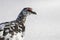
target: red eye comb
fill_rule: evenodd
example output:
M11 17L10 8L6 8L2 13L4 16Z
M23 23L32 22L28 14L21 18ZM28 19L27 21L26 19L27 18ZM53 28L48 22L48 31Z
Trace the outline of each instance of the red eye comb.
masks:
M32 8L28 8L28 10L32 11Z

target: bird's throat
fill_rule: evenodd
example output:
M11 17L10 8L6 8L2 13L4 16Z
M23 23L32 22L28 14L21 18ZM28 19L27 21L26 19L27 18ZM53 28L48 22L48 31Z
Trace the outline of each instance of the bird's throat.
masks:
M25 23L26 20L26 16L22 15L19 15L16 20L19 22Z

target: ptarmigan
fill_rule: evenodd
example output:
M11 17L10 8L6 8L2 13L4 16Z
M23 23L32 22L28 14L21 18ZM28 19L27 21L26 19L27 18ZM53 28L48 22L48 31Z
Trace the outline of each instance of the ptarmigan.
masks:
M8 22L0 23L0 40L23 40L23 32L25 31L25 27L24 24L26 20L26 17L31 14L36 14L36 12L32 11L32 8L28 7L24 8L23 9L18 16L16 20Z

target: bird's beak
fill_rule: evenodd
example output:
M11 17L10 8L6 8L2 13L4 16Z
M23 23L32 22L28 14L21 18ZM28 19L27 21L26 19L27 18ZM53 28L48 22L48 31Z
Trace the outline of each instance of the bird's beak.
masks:
M37 13L33 11L29 10L28 11L32 13L30 14L34 14L37 15Z
M37 15L37 13L32 11L31 13Z

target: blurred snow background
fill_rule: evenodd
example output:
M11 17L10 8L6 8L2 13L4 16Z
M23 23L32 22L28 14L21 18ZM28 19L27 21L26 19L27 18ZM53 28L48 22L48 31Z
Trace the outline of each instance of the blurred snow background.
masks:
M27 20L25 24L26 28L25 34L24 37L25 37L24 40L60 40L60 0L0 0L0 23L4 22L9 21L15 20L18 15L23 8L26 7L32 7L35 12L36 10L37 14L38 15L31 15L27 17Z

